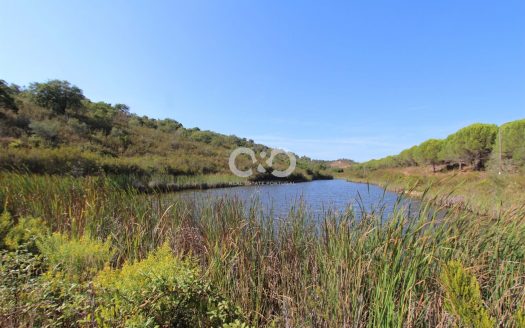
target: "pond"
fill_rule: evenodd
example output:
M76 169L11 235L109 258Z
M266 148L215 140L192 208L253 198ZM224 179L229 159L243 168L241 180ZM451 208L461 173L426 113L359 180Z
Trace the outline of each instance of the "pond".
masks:
M285 217L291 209L304 205L309 212L320 216L328 210L342 212L351 207L359 218L364 211L369 212L383 213L384 218L389 216L400 199L400 195L385 190L379 186L360 183L356 183L338 179L333 180L322 180L300 183L271 184L200 190L184 191L176 194L180 197L198 202L212 200L224 197L234 197L242 201L247 207L255 202L261 205L264 212L269 213L276 217ZM404 208L410 205L418 206L416 200L402 199L401 203Z

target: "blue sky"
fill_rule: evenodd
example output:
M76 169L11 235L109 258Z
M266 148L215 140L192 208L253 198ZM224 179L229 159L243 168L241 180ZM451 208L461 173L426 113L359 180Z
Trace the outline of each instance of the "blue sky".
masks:
M432 137L444 137L461 127L474 122L500 123L525 117L525 1L282 1L277 0L245 1L12 1L2 0L0 14L0 78L22 85L54 78L69 80L83 89L85 95L94 100L128 104L135 113L157 118L172 117L187 126L251 138L258 142L321 159L352 158L360 161L392 154Z

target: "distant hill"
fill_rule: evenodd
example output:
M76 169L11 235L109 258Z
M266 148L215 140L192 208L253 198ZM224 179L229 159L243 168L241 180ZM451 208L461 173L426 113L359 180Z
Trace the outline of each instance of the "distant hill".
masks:
M343 169L348 168L355 164L356 164L356 162L352 160L348 159L337 159L339 160L330 161L328 162L328 166L332 168Z

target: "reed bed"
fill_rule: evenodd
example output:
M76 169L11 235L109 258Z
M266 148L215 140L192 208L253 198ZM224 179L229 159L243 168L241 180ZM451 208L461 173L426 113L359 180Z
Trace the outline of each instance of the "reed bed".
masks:
M525 214L521 211L501 211L497 217L481 216L450 207L443 216L441 210L422 205L415 214L409 215L400 204L386 221L381 219L381 213L356 213L351 209L341 213L328 211L321 217L315 216L304 206L296 206L285 218L275 219L265 212L257 202L245 204L236 199L224 198L199 203L158 194L140 194L131 189L123 190L120 185L102 177L71 178L8 173L0 175L0 203L16 217L29 216L42 218L52 230L75 236L86 234L101 240L109 239L115 252L111 265L119 266L126 260L138 260L165 243L169 243L174 252L197 258L206 275L225 295L242 309L251 325L262 327L448 327L458 323L457 318L446 311L444 292L439 277L444 265L450 261L459 261L479 282L484 304L499 326L512 326L515 313L525 305Z

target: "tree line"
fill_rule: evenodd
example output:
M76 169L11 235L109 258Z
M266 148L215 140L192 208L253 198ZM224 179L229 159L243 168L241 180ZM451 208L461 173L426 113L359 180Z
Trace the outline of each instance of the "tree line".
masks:
M476 123L463 128L443 139L430 139L403 151L397 155L369 161L356 166L356 168L373 169L418 166L432 166L433 172L437 170L438 166L446 166L445 169L457 168L461 169L467 166L475 170L483 170L490 167L511 171L519 170L525 166L525 119L513 121L502 125Z

